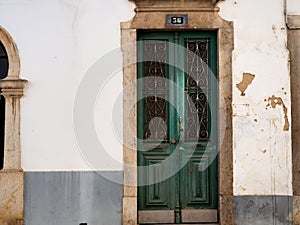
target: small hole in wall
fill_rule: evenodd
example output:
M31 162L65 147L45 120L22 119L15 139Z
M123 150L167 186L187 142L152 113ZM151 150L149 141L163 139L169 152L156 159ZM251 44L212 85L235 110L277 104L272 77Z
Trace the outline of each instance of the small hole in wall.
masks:
M87 225L87 223L81 223L78 225Z

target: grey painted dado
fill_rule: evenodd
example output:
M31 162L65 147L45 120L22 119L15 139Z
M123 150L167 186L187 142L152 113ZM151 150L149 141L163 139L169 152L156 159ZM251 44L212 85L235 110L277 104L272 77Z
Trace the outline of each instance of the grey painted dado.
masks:
M123 181L123 173L121 172L35 172L25 172L25 225L78 225L81 223L89 225L121 225L122 215L122 201L123 189L122 185L110 181L102 176L104 174L105 177L113 177L121 182Z
M234 215L235 225L292 225L292 196L234 196Z

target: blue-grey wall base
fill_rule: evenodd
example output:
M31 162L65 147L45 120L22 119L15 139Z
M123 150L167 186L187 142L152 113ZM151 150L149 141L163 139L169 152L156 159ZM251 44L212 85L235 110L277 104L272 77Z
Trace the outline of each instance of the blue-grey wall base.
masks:
M78 225L81 223L89 225L122 225L122 220L123 172L119 171L111 172L89 172L78 171L74 172L25 172L25 208L24 225ZM234 210L234 217L235 225L292 225L292 196L233 196ZM117 182L113 182L109 180L117 180Z
M109 178L122 182L123 178L123 172L119 171L115 172L25 172L25 214L24 219L25 225L78 225L81 223L87 223L87 225L121 225L122 217L122 204L123 186L105 178Z
M234 196L233 200L234 202L234 217L235 225L292 225L292 207L293 201L291 196Z

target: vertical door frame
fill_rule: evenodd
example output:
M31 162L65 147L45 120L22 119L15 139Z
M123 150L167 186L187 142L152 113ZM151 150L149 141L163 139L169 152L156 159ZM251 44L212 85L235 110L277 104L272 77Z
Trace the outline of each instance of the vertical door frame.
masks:
M166 31L166 30L183 31L191 31L212 30L217 32L217 56L218 60L217 64L219 83L219 99L224 100L219 102L218 109L218 123L225 129L218 130L219 146L218 180L219 186L219 225L233 225L233 208L232 204L233 186L233 167L232 144L232 53L234 46L233 23L223 20L218 14L218 8L197 7L187 9L183 8L178 13L188 15L189 24L184 27L171 28L166 26L166 15L174 13L171 8L165 7L150 9L137 7L135 17L130 21L121 23L121 35L123 58L126 65L123 69L123 88L125 89L136 82L137 76L137 67L136 63L137 57L137 52L136 43L138 30ZM131 103L137 99L137 94L136 90L132 90L128 93L124 93L123 106L124 111L123 118L124 127L123 138L124 142L123 149L124 177L123 210L123 225L136 225L137 223L137 161L137 145L136 141L137 129L137 107L132 108Z
M288 35L287 43L290 54L290 76L291 94L291 98L292 106L291 104L292 124L291 128L292 130L292 161L293 169L292 173L293 177L293 224L300 224L300 176L299 170L300 166L300 154L299 149L300 145L299 134L300 123L299 118L300 107L299 103L300 101L299 94L300 92L298 86L300 83L300 56L299 52L300 40L300 15L288 15L287 19Z

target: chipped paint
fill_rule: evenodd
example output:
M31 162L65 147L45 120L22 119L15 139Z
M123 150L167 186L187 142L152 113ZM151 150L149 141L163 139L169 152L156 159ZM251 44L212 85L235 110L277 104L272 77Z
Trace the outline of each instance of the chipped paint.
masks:
M241 96L245 96L245 92L248 87L252 82L255 76L256 75L254 75L250 73L243 73L243 78L241 82L237 84L236 83L236 87L241 91Z
M284 124L283 131L288 131L290 126L290 124L288 118L287 111L288 111L286 106L283 101L281 97L276 97L273 95L271 95L273 96L268 98L268 102L267 107L272 107L273 109L276 108L277 104L278 106L282 106L283 111L284 115L284 119L285 123Z

